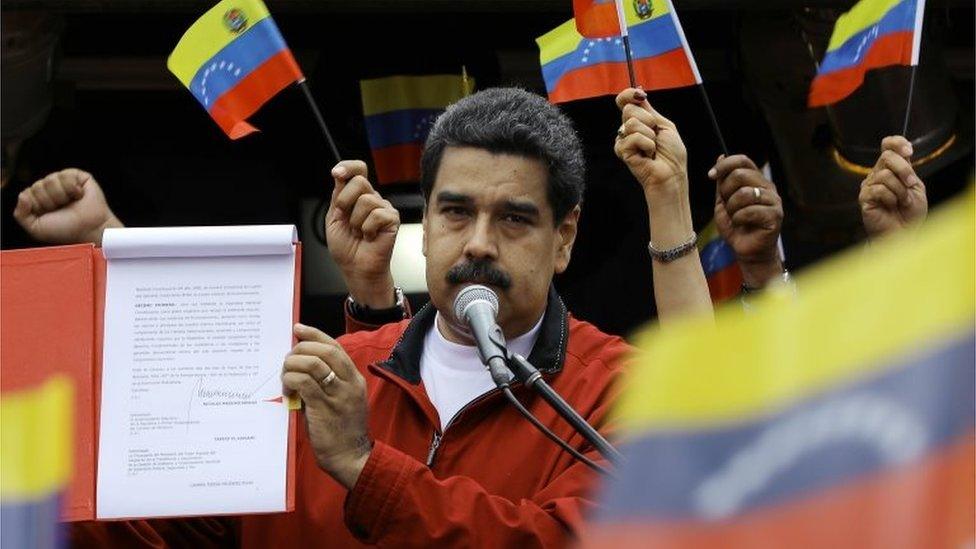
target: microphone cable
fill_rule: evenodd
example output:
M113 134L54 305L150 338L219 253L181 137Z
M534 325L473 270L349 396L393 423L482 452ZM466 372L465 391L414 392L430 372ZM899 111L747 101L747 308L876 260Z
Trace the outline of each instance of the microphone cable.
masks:
M613 473L609 470L599 465L572 447L544 425L517 399L508 386L500 386L500 388L510 402L530 423L546 436L575 458L597 472L606 475L610 477L614 477Z

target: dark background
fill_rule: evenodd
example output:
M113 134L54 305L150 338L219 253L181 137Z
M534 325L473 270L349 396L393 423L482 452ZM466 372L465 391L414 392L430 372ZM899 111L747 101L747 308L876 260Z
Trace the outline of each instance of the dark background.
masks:
M189 25L212 4L205 2L127 2L4 2L5 41L11 16L28 8L53 16L63 31L54 62L52 108L43 127L3 160L12 177L2 190L3 249L34 245L10 217L19 191L50 171L76 166L94 173L116 214L130 226L272 223L300 223L302 199L326 197L332 186L329 171L334 162L298 89L287 88L250 120L263 131L235 142L227 139L195 100L164 67L166 57ZM784 237L788 266L795 272L861 240L855 190L862 176L842 173L825 159L832 144L859 140L871 144L900 129L908 71L903 67L879 70L850 101L854 108L837 109L845 124L832 124L825 109L805 109L804 95L814 70L808 48L820 56L830 29L811 36L802 22L830 20L852 3L783 3L770 10L766 2L675 2L730 150L749 154L759 165L768 160L787 207ZM458 73L463 64L480 87L517 84L544 94L534 39L571 17L571 2L412 1L408 2L282 2L266 2L304 70L344 157L369 159L358 80L400 74ZM640 188L611 151L619 116L610 96L563 105L582 135L588 161L587 184L580 234L569 271L555 280L571 311L609 332L625 335L654 315L646 213ZM932 207L966 187L972 175L973 77L973 3L928 3L920 85L937 91L917 96L919 128L935 127L956 136L953 146L920 171L928 187ZM700 229L711 217L715 187L704 175L720 151L697 89L652 92L654 107L676 122L687 147L695 226ZM341 333L340 296L304 295L302 320ZM389 197L414 193L414 185L381 189ZM871 94L892 98L894 107L881 108ZM955 102L952 112L932 112L931 105ZM417 209L404 209L403 221L419 221ZM3 86L20 86L5 68ZM796 156L815 159L806 165L783 159ZM411 296L418 307L426 296Z

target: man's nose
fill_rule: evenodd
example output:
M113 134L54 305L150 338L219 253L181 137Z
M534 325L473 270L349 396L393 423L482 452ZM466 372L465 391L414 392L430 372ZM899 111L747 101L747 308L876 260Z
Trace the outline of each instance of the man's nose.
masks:
M496 260L498 255L498 251L496 239L489 216L479 216L474 225L467 241L465 244L464 253L465 257L470 260Z

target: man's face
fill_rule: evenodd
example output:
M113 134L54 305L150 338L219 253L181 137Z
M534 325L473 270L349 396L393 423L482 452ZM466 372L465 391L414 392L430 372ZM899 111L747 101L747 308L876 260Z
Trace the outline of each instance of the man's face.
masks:
M426 259L426 278L431 301L451 325L460 325L453 313L453 302L460 289L471 283L484 284L496 292L500 302L498 322L508 339L527 332L544 312L552 276L565 270L569 262L579 215L579 207L574 208L559 224L554 224L552 210L547 199L548 175L546 166L539 160L511 154L495 154L474 147L448 147L444 151L425 212L423 248Z

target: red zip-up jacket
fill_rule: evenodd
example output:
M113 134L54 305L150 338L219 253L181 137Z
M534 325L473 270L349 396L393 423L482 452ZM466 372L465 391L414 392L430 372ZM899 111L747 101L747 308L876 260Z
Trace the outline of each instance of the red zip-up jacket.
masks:
M291 547L360 547L364 545L446 547L561 547L570 541L594 506L591 498L598 476L541 434L512 407L497 389L466 405L441 432L439 418L422 385L418 368L425 334L433 325L435 309L428 304L411 319L370 331L355 331L338 339L367 379L370 435L374 441L373 450L355 486L349 492L318 467L303 424L298 431L295 512L241 517L237 526L218 518L89 523L74 527L74 541L102 545L196 546ZM570 317L557 294L552 290L539 336L529 358L556 391L605 436L610 436L607 421L616 382L630 349L622 339L602 333L596 327ZM541 422L590 458L605 463L596 451L529 389L516 384L514 393Z

